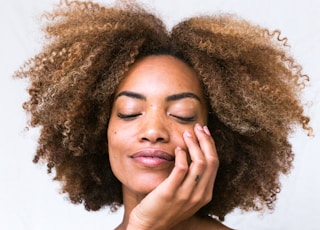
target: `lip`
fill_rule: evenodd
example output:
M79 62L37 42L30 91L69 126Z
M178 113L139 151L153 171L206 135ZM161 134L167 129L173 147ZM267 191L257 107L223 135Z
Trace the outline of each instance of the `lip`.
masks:
M130 156L134 161L144 166L149 167L157 167L163 165L170 164L175 161L173 160L176 158L170 154L164 151L160 150L148 149L149 150L144 150L137 152Z

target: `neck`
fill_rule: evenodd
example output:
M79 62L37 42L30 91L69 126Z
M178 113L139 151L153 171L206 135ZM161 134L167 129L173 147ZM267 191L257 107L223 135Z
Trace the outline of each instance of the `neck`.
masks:
M184 230L193 229L197 229L195 223L197 223L199 217L193 216L189 218L179 223L179 224L169 230ZM123 230L127 229L129 218L130 213L126 214L126 208L125 210L124 217L122 223L115 229L118 230Z
M128 224L131 211L136 207L147 194L138 194L130 190L123 186L122 189L123 195L123 199L124 211L122 223L115 229L119 230L125 230Z

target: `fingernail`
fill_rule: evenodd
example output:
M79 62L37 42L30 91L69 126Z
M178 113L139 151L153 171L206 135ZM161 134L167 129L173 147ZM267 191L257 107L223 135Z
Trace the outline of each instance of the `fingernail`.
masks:
M191 137L192 136L190 132L189 131L185 131L184 134L186 137Z
M209 130L207 126L204 126L203 129L206 134L210 136L211 136L210 130Z
M198 130L203 131L203 129L197 122L196 127Z

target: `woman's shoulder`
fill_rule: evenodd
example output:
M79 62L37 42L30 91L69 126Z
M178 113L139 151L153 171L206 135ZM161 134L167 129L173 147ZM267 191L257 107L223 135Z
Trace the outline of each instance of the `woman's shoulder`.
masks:
M199 225L197 226L201 227L198 229L205 230L214 230L212 229L219 230L232 230L232 229L226 226L219 221L213 218L207 217L209 218L201 218L199 221Z

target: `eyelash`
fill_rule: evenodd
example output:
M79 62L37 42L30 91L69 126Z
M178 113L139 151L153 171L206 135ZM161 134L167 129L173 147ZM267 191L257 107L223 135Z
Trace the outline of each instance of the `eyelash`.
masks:
M140 115L141 115L140 113L136 114L126 114L118 113L117 116L121 119L127 120L131 120L135 118ZM195 116L188 117L184 117L173 115L171 113L171 116L183 122L191 122L195 121Z
M170 115L173 117L178 119L179 120L180 120L184 122L191 122L195 121L195 116L187 117L183 117L174 115Z
M142 114L138 113L139 114L124 114L118 113L117 115L120 119L129 120L133 119L138 116Z

